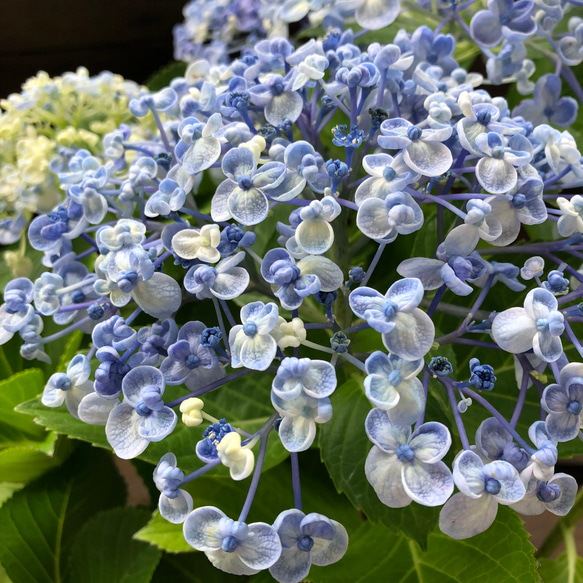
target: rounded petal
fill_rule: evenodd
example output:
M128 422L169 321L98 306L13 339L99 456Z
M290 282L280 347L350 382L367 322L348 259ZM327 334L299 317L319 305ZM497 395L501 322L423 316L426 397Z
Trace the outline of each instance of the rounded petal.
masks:
M382 503L391 508L400 508L408 506L412 501L404 489L401 474L401 470L402 464L399 462L394 454L387 454L375 445L368 454L365 464L365 472L367 479L373 488Z
M561 516L568 514L574 504L576 495L577 495L578 485L576 481L572 476L562 473L558 473L548 482L551 484L555 484L559 486L561 491L560 496L554 501L545 504L546 509L547 509L554 514Z
M577 437L580 427L580 415L572 415L566 411L562 413L550 413L547 417L545 421L547 431L554 440L561 442L569 441Z
M348 535L346 529L338 521L330 520L331 524L335 527L334 537L330 540L318 537L314 537L314 545L311 551L311 555L312 563L318 566L326 566L334 563L340 560L344 555L348 546Z
M165 387L164 377L161 371L152 366L143 365L130 370L124 377L122 381L122 390L128 402L135 406L140 399L140 391L147 386L154 386L158 388L162 395Z
M272 526L264 523L253 523L249 525L249 536L237 547L236 551L243 563L250 568L260 570L267 569L273 565L279 558L282 550L281 543L278 535Z
M117 456L123 459L132 459L138 456L147 448L149 441L138 434L138 429L142 419L128 403L117 403L111 412L108 418L105 429L107 440L114 450Z
M416 360L424 357L431 348L433 344L435 336L435 330L434 325L431 319L427 314L416 308L411 313L398 312L394 318L395 326L391 332L382 335L382 339L383 343L388 350L406 360Z
M439 142L428 142L419 140L412 143L403 152L403 158L406 164L414 171L424 176L433 177L441 175L448 171L452 164L453 160L451 152L447 146Z
M355 18L357 22L361 27L372 30L377 30L389 25L396 19L399 13L400 5L400 0L366 0L358 6L355 14Z
M222 544L222 537L219 532L219 521L226 516L222 511L215 507L207 506L195 509L187 518L183 527L183 532L186 542L195 549L201 551L210 551L220 549Z
M285 119L295 122L299 117L302 111L304 103L300 95L294 91L285 91L278 96L274 96L266 106L264 112L267 122L276 127L280 125Z
M233 217L243 225L254 225L259 223L265 219L268 213L269 207L267 198L261 191L256 188L252 188L248 190L243 190L236 188L231 194L227 201L228 210Z
M442 509L440 514L439 525L441 531L456 540L466 539L481 533L488 529L494 521L497 513L498 503L492 496L482 496L476 499L469 498L462 493L457 493L448 501Z
M418 278L404 278L391 285L385 296L387 300L389 300L397 304L399 311L404 312L410 312L417 307L423 298L424 290L422 283Z
M299 415L284 415L279 430L279 435L282 443L286 450L293 452L298 452L307 450L313 442L316 434L316 425L314 420L305 418Z
M272 362L277 350L277 344L274 338L267 334L258 334L253 337L245 337L241 347L241 351L239 355L239 359L244 366L253 370L266 370Z
M300 260L297 265L302 275L307 274L313 274L317 276L321 283L320 291L328 292L337 290L343 283L344 277L339 267L329 259L325 257L313 255L310 255Z
M454 483L452 475L448 467L441 461L431 464L427 464L415 461L411 463L403 464L402 469L403 486L407 494L415 501L426 506L439 506L445 503L454 491Z
M219 140L213 137L208 137L199 139L187 150L182 161L182 165L187 172L192 175L210 168L211 165L219 159L221 151L221 146Z
M237 297L245 291L249 284L250 278L248 273L244 268L234 267L230 271L223 273L218 273L215 282L211 288L213 294L220 299L229 300Z
M481 10L474 15L471 21L470 26L472 37L481 45L488 48L496 46L502 38L502 28L498 17L488 10Z
M180 495L175 498L169 498L165 495L161 493L159 500L159 510L162 517L169 522L175 524L180 524L184 522L187 516L193 510L193 501L191 495L187 492L183 490L179 490Z
M133 290L132 295L139 307L148 314L156 318L163 319L168 318L179 309L182 301L182 295L179 284L170 276L156 271L149 280L138 283Z
M478 455L473 450L464 450L455 458L453 468L453 477L456 485L461 492L466 496L470 498L478 498L483 495L485 486L485 480L483 474L483 470L484 464Z
M140 436L148 440L148 442L156 442L161 441L171 433L175 427L177 422L177 417L174 411L167 407L163 407L162 410L153 412L144 418L138 428L138 432Z
M364 381L365 391L367 397L375 407L386 410L392 409L394 407L399 403L400 398L400 394L393 385L389 382L387 378L383 376L373 374L366 377Z
M332 226L326 221L322 219L318 220L310 220L302 221L297 227L295 235L296 239L306 253L317 255L324 253L331 247L334 241L334 232Z
M78 415L80 420L88 424L95 425L106 425L109 414L118 401L115 400L102 398L98 393L93 392L85 396L81 401L78 408Z
M409 442L410 447L414 450L416 459L425 463L432 464L442 459L448 451L451 445L451 436L449 431L446 426L438 422L428 422L423 424L413 433Z
M476 166L475 174L479 182L484 189L493 194L503 194L509 191L516 186L518 174L515 168L503 159L486 157L479 160Z
M370 411L365 421L365 430L370 440L384 451L392 454L402 445L408 443L411 432L410 427L401 427L394 425L390 422L386 411L375 408Z
M530 318L524 308L511 308L496 315L492 324L492 335L497 344L504 350L515 354L525 352L531 349L533 344L533 339L537 331L536 325L532 318Z

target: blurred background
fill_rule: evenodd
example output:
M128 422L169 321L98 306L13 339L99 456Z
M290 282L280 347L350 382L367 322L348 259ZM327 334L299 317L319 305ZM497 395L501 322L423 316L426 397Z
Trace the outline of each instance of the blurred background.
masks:
M172 60L173 47L172 30L174 25L183 21L182 9L187 0L142 0L138 3L127 0L100 0L94 3L83 0L51 0L45 3L34 0L0 0L0 96L4 98L12 92L19 91L21 84L42 69L53 76L85 66L93 76L103 70L109 70L142 84L157 70Z

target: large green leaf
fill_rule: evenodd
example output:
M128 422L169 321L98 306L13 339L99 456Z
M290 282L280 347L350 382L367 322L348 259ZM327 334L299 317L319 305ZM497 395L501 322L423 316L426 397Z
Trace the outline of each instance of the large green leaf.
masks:
M132 538L135 531L145 524L150 513L143 509L126 507L103 511L91 518L83 527L76 537L71 549L69 580L73 582L94 583L149 583L162 554L148 545Z
M388 581L395 583L480 583L486 581L500 583L535 583L540 580L536 570L536 561L533 554L534 550L518 516L507 508L499 507L498 516L493 526L484 533L466 540L458 541L436 532L429 535L427 551L423 552L415 542L389 530L382 524L366 523L351 537L347 553L338 563L324 568L312 567L308 580L317 583L368 583L372 581Z
M123 483L117 472L109 454L92 449L86 446L78 450L68 463L14 494L0 509L0 562L11 579L20 583L47 583L64 581L71 546L80 529L91 516L97 512L123 503L125 495Z
M164 554L152 578L151 583L243 583L250 580L255 582L255 577L251 578L243 576L237 576L228 574L213 567L207 558L203 553L192 553L188 554ZM270 583L274 580L270 578Z
M45 430L28 417L15 411L15 407L21 403L37 396L44 389L44 379L42 371L38 369L28 369L0 382L0 448L3 443L12 443L24 440L40 440L45 438Z
M42 441L22 441L11 447L0 449L0 478L7 482L25 483L35 479L49 470L61 464L71 452L71 447L65 438L58 438L57 434L52 432L46 434L46 439Z
M371 521L381 521L393 530L404 533L418 542L421 546L425 547L428 535L437 523L437 509L423 507L415 503L404 509L390 509L381 503L366 478L364 471L364 463L371 446L364 429L364 421L371 407L364 395L361 383L355 380L350 380L338 388L332 398L333 420L320 428L320 441L321 455L338 491L344 492L354 506L362 510Z

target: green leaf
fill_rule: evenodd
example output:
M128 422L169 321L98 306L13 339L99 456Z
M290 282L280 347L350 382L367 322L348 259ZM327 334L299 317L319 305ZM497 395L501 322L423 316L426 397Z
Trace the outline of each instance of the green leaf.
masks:
M563 553L555 560L546 559L544 558L540 559L540 566L539 573L545 583L583 583L583 558L577 557L574 563L574 575L572 579L569 578L569 559L567 553Z
M28 417L14 410L17 405L37 396L44 389L44 378L42 372L38 369L28 369L0 382L0 442L17 442L23 440L34 439L39 440L45 437L45 430L37 425Z
M0 507L5 502L11 498L13 494L24 487L24 484L6 482L2 482L0 485Z
M372 522L381 521L390 528L398 532L402 532L416 541L425 549L428 535L437 523L439 509L423 507L413 502L410 506L402 509L391 509L381 503L366 478L364 471L364 463L371 446L364 429L364 421L371 408L361 388L361 383L355 380L350 380L337 388L331 399L333 408L333 421L321 426L319 443L322 458L338 491L344 492L355 507L361 509Z
M45 441L23 441L12 447L5 448L0 450L0 475L4 481L26 483L37 478L51 469L62 464L72 450L63 437L58 441L57 433L47 433Z
M112 461L111 455L84 446L78 450L68 463L17 492L0 509L0 561L10 578L19 583L39 583L60 582L64 579L71 546L81 528L94 513L123 503L125 495L123 483Z
M177 553L194 552L194 549L184 540L182 524L173 524L161 517L160 512L156 510L149 522L133 535L136 540L144 541L158 548L170 553Z
M146 544L132 538L135 531L145 524L150 513L144 509L125 507L100 512L89 520L76 537L71 549L69 579L73 582L94 583L149 583L162 555L161 551L156 551Z
M382 580L397 583L480 583L488 581L499 583L534 583L541 580L537 573L533 547L520 519L512 510L499 506L497 520L485 533L463 541L456 541L439 532L429 534L427 551L423 552L416 543L390 531L381 524L366 523L351 537L347 553L338 563L324 568L312 567L308 580L317 583L336 583L340 581L359 583Z

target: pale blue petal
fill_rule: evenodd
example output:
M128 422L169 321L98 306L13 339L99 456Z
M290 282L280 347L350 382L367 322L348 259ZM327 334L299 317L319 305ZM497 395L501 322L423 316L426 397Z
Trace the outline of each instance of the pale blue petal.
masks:
M228 210L233 217L243 225L254 225L263 221L267 216L269 210L269 206L267 198L261 191L256 188L252 188L248 190L242 190L236 187L228 198L227 202Z
M306 253L317 255L324 253L331 247L334 241L334 232L332 227L328 222L323 219L315 219L302 221L296 230L295 236L297 241Z
M492 324L492 335L497 344L505 351L513 353L521 353L531 349L533 345L533 339L537 332L536 324L527 314L525 308L511 308L496 315Z
M392 454L387 454L378 447L374 446L368 454L365 465L365 472L367 479L373 488L382 503L391 508L400 508L408 506L412 501L404 489L401 472L402 463L397 460L396 455Z
M348 546L348 535L345 528L341 524L331 519L330 522L335 529L333 537L330 541L320 537L314 536L314 545L311 551L311 559L313 564L319 566L326 566L334 563L340 560L344 555ZM308 518L312 515L309 515L305 518Z
M496 418L491 417L486 419L481 423L476 432L475 439L476 447L478 452L489 460L493 461L501 458L507 444L513 441L512 435L504 428Z
M355 315L360 318L365 319L365 313L367 310L374 309L381 310L386 301L385 297L380 292L368 287L359 287L350 294L349 301L350 306Z
M418 140L410 144L403 152L403 158L406 164L414 171L424 176L432 177L441 175L448 171L452 164L453 160L451 152L447 146L439 142L429 142Z
M180 489L179 492L179 496L175 498L169 498L163 494L160 495L158 507L162 517L169 522L175 524L180 524L184 522L187 516L193 509L193 501L191 495L184 490Z
M319 360L312 360L308 373L303 376L301 380L303 384L304 390L307 395L316 398L321 398L330 396L334 391L337 385L337 381L335 367L328 362Z
M85 423L93 425L106 425L107 420L110 413L113 408L118 402L115 400L102 398L98 393L93 392L85 396L81 401L77 412L80 419Z
M387 376L393 371L393 366L387 355L381 351L375 351L369 356L365 362L365 368L367 373Z
M260 522L249 524L249 536L237 547L236 551L242 562L250 568L260 570L267 569L273 565L278 559L282 551L281 543L276 531L270 525Z
M272 362L275 356L277 348L277 344L274 338L268 334L264 335L258 334L253 337L245 337L242 343L239 357L240 361L244 366L253 370L266 370Z
M150 442L156 442L161 441L171 433L175 427L177 422L177 415L173 410L167 407L163 407L161 411L155 411L144 417L138 428L138 433Z
M545 504L545 507L554 514L561 516L568 514L574 504L577 493L578 487L577 481L572 476L562 473L557 473L549 482L549 484L555 484L559 486L561 491L560 496L554 501Z
M107 440L114 450L117 456L123 459L133 459L142 453L147 448L149 441L139 435L138 428L141 422L142 418L137 414L132 406L126 403L118 403L112 410L108 418L105 429Z
M183 532L186 542L195 549L201 551L210 551L220 549L222 544L222 537L219 531L219 521L226 516L222 511L215 507L209 506L196 508L187 518L183 527Z
M129 371L124 377L122 381L122 390L128 402L135 406L141 400L140 391L145 387L151 385L157 387L162 395L165 387L164 377L161 371L152 366L143 365L135 368Z
M536 356L537 356L546 362L554 362L559 359L563 352L562 343L560 337L553 335L549 331L545 332L536 333L533 339L533 350Z
M316 424L314 420L303 417L299 415L284 415L284 416L279 428L279 435L282 443L286 450L293 452L298 452L307 450L313 442L316 434Z
M213 294L220 299L227 300L233 299L237 297L245 291L249 284L250 278L248 273L245 269L238 267L234 267L228 272L218 273L215 282L211 288Z
M235 182L236 182L240 176L249 176L253 174L257 165L254 156L250 149L243 147L240 147L229 150L224 156L222 164L222 171L228 178Z
M221 153L221 146L219 140L213 137L199 139L187 150L182 160L182 164L185 171L192 175L210 168L219 158Z
M386 410L394 408L399 402L400 398L400 394L388 380L386 377L374 374L367 376L364 380L365 393L367 397L375 407Z
M65 399L65 395L66 391L56 388L49 383L45 386L41 400L42 404L46 406L51 408L60 406L64 403Z
M328 292L337 290L343 284L344 278L342 272L338 266L328 258L320 256L314 256L310 255L300 260L297 265L302 274L313 274L317 276L321 283L321 291Z
M448 501L442 509L440 514L439 525L440 529L443 533L456 540L460 540L472 537L485 531L491 526L495 519L497 512L498 504L494 497L490 496L482 496L476 499L470 498L461 493L457 493Z
M474 451L468 450L464 450L454 459L453 473L454 481L459 490L465 495L471 498L477 498L483 495L485 490L484 464L480 458Z
M383 343L388 350L406 360L416 360L424 357L431 348L433 344L435 336L435 329L432 321L427 314L416 308L413 312L408 313L398 312L393 320L395 324L394 329L388 333L382 335L382 339Z
M256 569L253 569L244 564L241 560L237 552L227 553L220 548L217 550L209 551L205 551L206 556L214 567L224 572L236 575L252 575L260 572Z
M569 441L577 437L580 427L580 415L572 415L566 411L562 413L550 413L547 417L545 421L547 431L553 439L559 442L564 442Z
M281 583L298 583L304 579L309 573L311 565L310 552L300 551L295 544L294 547L287 548L283 548L281 555L277 562L268 570L275 580Z
M518 472L515 467L505 461L493 461L483 467L484 476L496 479L500 483L501 487L500 491L494 496L498 502L506 505L516 502L524 497L525 493L525 487L521 480Z
M261 189L266 188L268 189L278 187L283 181L286 174L286 166L280 162L268 162L259 168L253 177L252 182L255 187Z
M451 436L449 431L446 426L438 422L428 422L423 424L414 431L409 441L409 445L414 451L416 460L429 464L433 464L443 458L448 451L451 445Z
M486 157L479 160L476 166L476 177L483 188L493 194L503 194L508 192L517 184L517 173L514 167L503 159Z
M416 377L412 379L404 380L398 385L397 389L400 395L400 399L396 406L388 411L389 420L394 424L401 426L407 426L416 422L420 417L424 411L426 402L425 392L421 383Z
M452 495L454 488L454 484L452 475L449 469L444 463L440 461L430 464L414 461L414 462L403 464L402 469L403 485L406 493L415 501L426 506L439 506L445 503L448 498Z
M88 359L85 355L76 355L70 362L67 369L67 375L73 385L79 385L84 383L88 380L91 373L91 365Z
M267 122L276 127L280 125L285 119L295 122L299 117L302 111L304 103L300 95L294 91L285 91L278 96L274 96L271 100L265 107L264 111Z
M416 278L405 278L392 284L386 294L385 298L397 304L399 311L404 312L410 312L414 310L422 300L424 292L423 286L420 280Z
M366 0L358 6L355 15L356 22L363 28L373 30L377 30L389 25L396 19L399 13L400 5L400 0Z
M148 314L156 318L163 319L168 318L179 309L182 302L182 295L179 284L170 276L156 271L149 280L139 282L134 288L132 292L132 296L140 308Z
M433 290L439 288L443 283L441 275L441 270L445 262L435 259L416 257L401 262L397 268L397 272L402 276L408 278L418 278L422 283L425 290Z
M407 443L412 431L407 427L400 427L392 424L389 420L386 411L376 408L370 411L365 421L365 430L370 440L384 451L392 454L402 445Z

